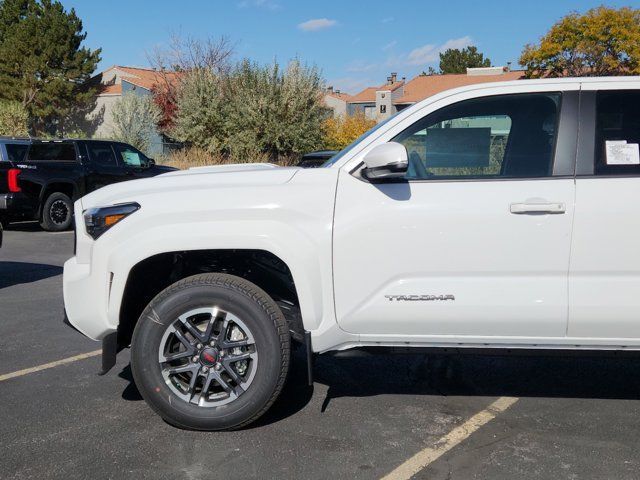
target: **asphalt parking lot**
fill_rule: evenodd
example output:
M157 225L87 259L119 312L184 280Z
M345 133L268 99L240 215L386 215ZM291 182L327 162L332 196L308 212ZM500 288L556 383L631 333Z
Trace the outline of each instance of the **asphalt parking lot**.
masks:
M636 479L640 477L640 359L589 357L506 357L411 355L343 359L322 356L317 363L315 386L306 387L303 366L298 362L280 399L258 423L238 432L204 433L179 430L167 425L146 406L132 381L127 351L121 353L116 367L104 377L97 376L100 356L75 357L100 348L63 324L61 265L72 253L72 233L52 234L39 231L34 224L18 224L6 231L0 262L0 479L47 478L246 478L367 479L371 478L466 479L597 479ZM73 357L71 361L53 366L48 363ZM50 368L22 371L44 365Z

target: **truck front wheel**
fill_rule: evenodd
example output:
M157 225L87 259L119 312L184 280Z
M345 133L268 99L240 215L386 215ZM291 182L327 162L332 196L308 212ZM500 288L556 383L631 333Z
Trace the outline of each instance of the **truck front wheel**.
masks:
M281 391L288 371L290 352L290 338L285 318L275 302L259 287L239 277L225 274L208 273L185 278L170 286L153 299L142 314L135 328L132 341L131 365L135 382L146 402L166 421L178 427L200 430L220 430L240 428L256 420L270 407Z
M54 232L68 230L71 226L73 215L73 204L70 198L62 192L54 192L48 196L43 205L40 225L44 230Z

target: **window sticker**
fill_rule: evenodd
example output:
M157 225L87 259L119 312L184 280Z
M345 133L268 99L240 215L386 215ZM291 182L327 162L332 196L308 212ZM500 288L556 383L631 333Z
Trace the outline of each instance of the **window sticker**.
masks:
M142 164L139 154L135 152L128 151L124 151L122 154L124 158L124 162L128 165L135 166L141 166Z
M490 164L491 127L476 128L435 128L427 130L426 140L426 162L428 167L435 168L453 168L486 167Z
M606 163L609 165L640 165L640 151L639 144L635 143L629 143L625 140L620 140L616 141L605 141L606 157Z

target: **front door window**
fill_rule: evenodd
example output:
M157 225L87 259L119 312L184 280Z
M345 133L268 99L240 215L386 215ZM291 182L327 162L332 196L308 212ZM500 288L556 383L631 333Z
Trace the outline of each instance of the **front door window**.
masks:
M472 178L530 178L551 176L553 167L553 149L556 135L560 98L560 94L524 94L482 98L461 102L429 115L400 134L393 140L404 145L407 149L409 160L407 179L414 180Z
M136 149L130 146L117 144L119 145L115 145L115 149L123 165L133 168L142 168L148 166L149 161L146 156Z

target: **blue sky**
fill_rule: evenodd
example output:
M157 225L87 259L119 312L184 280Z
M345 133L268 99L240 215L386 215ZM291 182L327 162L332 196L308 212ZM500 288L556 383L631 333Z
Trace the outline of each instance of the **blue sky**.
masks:
M529 1L511 0L387 1L222 0L185 0L181 2L168 0L111 0L107 2L88 0L61 0L66 8L73 7L82 19L88 35L86 45L92 48L103 47L101 69L115 64L137 66L148 66L147 53L168 43L172 34L199 38L227 36L236 44L236 57L247 57L260 62L280 61L285 62L296 56L320 68L327 83L350 93L356 93L365 86L382 84L392 70L409 79L431 65L437 68L439 51L448 46L455 48L474 44L491 59L494 65L503 65L510 61L516 66L523 45L536 41L554 22L571 11L584 11L597 5L640 7L640 1L541 0Z

